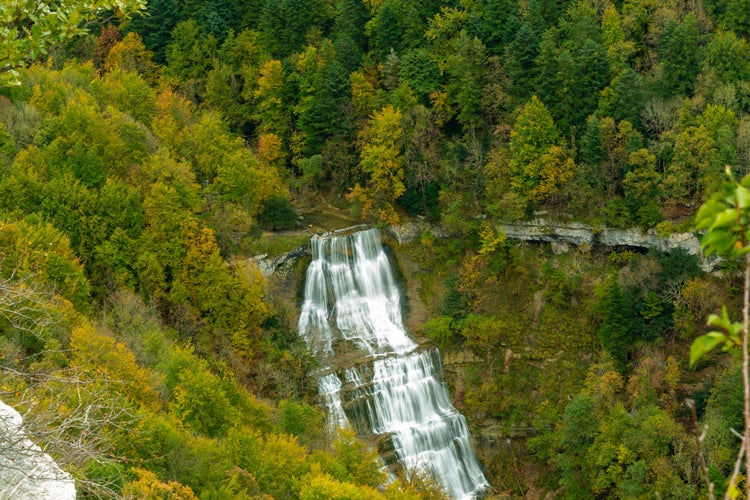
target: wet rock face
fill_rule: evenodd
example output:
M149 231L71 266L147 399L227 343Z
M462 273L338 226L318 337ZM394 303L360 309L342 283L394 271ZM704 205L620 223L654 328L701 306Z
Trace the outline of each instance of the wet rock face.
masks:
M299 317L299 331L320 363L318 385L322 403L327 407L331 428L352 427L363 437L375 436L383 460L391 466L426 472L438 479L454 499L471 499L488 486L475 455L465 418L452 406L447 389L442 379L442 364L437 350L423 350L410 338L402 321L403 288L395 279L390 260L381 243L379 230L369 230L343 236L320 236L312 239L312 259L307 272L304 297Z

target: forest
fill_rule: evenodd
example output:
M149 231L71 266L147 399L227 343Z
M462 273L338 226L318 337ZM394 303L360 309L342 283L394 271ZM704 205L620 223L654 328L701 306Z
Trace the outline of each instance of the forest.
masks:
M491 487L486 498L706 498L710 493L744 499L731 478L744 426L740 352L715 352L690 365L693 339L710 331L705 320L725 305L733 319L742 316L742 265L731 258L708 274L694 255L618 248L578 248L559 255L547 245L514 242L497 229L497 223L541 218L559 223L582 222L597 228L634 228L660 236L697 231L695 212L725 186L727 166L738 180L750 172L750 0L70 0L18 0L0 7L0 399L23 414L29 434L74 477L80 498L439 499L444 495L432 478L403 474L388 482L372 445L349 431L329 436L309 374L317 365L296 330L298 292L268 280L250 257L296 249L327 222L310 215L323 207L380 227L418 220L442 228L448 238L426 229L412 244L392 244L405 278L417 284L426 319L415 333L445 354L470 353L472 362L448 373L455 404L469 419ZM493 451L480 443L490 428L500 430ZM301 281L305 259L291 273ZM744 491L747 473L742 469L737 483Z

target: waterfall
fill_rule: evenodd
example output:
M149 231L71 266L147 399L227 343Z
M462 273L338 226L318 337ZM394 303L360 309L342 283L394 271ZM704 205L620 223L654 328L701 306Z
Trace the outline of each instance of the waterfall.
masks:
M442 369L438 350L422 351L406 332L401 315L401 292L392 273L390 263L381 243L379 230L372 229L345 235L317 235L312 238L312 261L308 268L298 330L321 364L318 386L321 399L328 411L330 429L354 426L358 432L390 436L397 461L408 470L426 472L439 480L450 495L457 499L471 499L489 486L479 466L472 447L466 420L451 404L447 389L442 380Z

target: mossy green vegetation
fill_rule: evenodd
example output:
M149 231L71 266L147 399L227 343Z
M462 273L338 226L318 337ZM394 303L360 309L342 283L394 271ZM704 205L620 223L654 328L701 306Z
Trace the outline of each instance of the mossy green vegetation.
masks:
M627 497L659 493L662 497L693 498L702 481L693 467L698 458L694 435L695 425L684 402L687 397L698 401L698 413L718 428L709 432L711 468L727 477L734 459L726 450L737 444L728 429L728 419L741 420L740 386L727 391L728 381L711 383L723 369L706 364L699 373L688 369L690 343L696 334L707 331L702 320L712 305L737 302L724 279L700 272L697 257L678 251L669 254L583 247L555 255L548 244L511 243L485 223L475 223L472 234L442 242L425 233L420 240L398 249L407 256L410 279L417 280L429 315L420 333L440 347L446 359L464 359L461 368L448 366L455 403L477 428L480 440L509 440L510 446L479 447L497 490L518 493L557 491L572 497Z

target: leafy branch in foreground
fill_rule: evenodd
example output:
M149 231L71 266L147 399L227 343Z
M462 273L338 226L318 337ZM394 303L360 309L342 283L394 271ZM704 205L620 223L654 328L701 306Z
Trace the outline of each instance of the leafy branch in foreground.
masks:
M696 229L706 231L701 242L701 246L707 254L715 253L719 256L727 257L733 260L745 256L742 321L734 322L730 319L726 306L723 307L721 316L713 314L708 317L708 325L720 329L698 337L691 346L690 359L691 366L716 347L721 346L725 351L738 347L742 348L742 373L744 392L744 430L741 448L726 495L727 498L737 498L740 493L737 485L740 466L744 454L745 472L750 471L750 421L750 354L748 350L748 328L750 317L750 243L748 239L748 226L750 219L750 175L746 176L740 181L736 181L727 166L726 173L729 180L701 207L696 215ZM746 481L745 498L750 498L750 482Z
M125 17L145 9L145 0L83 0L60 2L37 0L0 1L0 84L18 84L18 70L34 62L37 58L46 56L53 48L76 36L86 33L86 25L93 22L105 12L114 11Z

